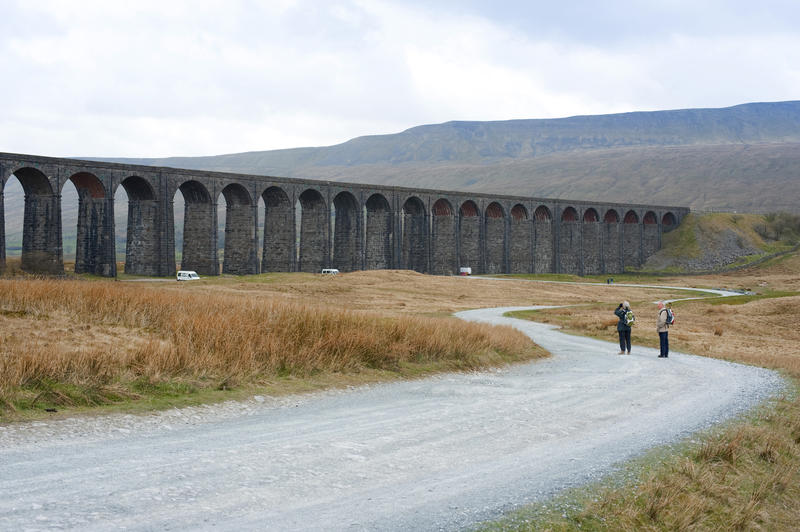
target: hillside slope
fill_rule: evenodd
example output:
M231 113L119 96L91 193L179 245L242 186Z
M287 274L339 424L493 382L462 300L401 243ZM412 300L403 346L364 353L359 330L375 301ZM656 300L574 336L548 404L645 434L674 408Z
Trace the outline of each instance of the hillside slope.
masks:
M663 236L662 249L650 257L642 269L646 271L664 271L687 272L710 271L752 262L774 253L790 250L800 242L800 217L791 215L771 216L726 213L692 214L686 216L679 227Z
M746 104L722 109L697 109L630 113L543 120L518 120L487 122L457 122L420 126L396 134L360 137L335 146L243 153L204 157L176 157L156 159L102 158L108 161L255 174L516 194L549 197L688 205L694 209L720 209L745 211L800 210L793 198L800 196L800 101Z

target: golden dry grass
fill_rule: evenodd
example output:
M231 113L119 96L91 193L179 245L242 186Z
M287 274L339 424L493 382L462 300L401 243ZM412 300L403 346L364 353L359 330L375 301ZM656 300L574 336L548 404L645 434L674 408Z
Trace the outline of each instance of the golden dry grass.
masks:
M492 527L507 530L590 530L652 531L681 530L797 530L800 522L800 397L785 397L750 420L741 422L707 438L693 449L654 466L645 473L638 484L600 490L582 499L576 511L537 514L532 524L516 525L520 518ZM670 332L671 349L778 369L794 377L795 387L800 376L800 296L756 300L736 305L695 301L676 304L677 322ZM763 290L797 290L800 279L800 259L795 256L764 269L703 278L676 278L671 282L705 284L709 286L751 286ZM541 311L533 319L561 324L569 331L616 341L616 319L611 314L613 306L591 306ZM640 299L633 307L638 310L633 336L634 344L657 346L655 306Z
M448 318L392 317L285 299L214 290L170 290L125 283L42 280L0 280L0 409L28 408L44 390L53 402L90 404L103 401L102 395L131 397L152 385L178 379L196 386L234 387L242 383L258 383L277 376L339 372L350 373L366 369L386 369L413 374L408 368L447 370L471 369L528 359L546 354L526 337L510 328L465 323Z

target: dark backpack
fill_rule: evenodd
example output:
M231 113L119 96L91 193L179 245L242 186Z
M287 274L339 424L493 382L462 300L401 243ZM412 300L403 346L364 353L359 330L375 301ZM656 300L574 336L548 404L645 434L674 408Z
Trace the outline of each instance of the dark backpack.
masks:
M674 323L675 319L674 314L671 309L667 308L666 310L667 314L666 319L666 323L667 325L671 325Z

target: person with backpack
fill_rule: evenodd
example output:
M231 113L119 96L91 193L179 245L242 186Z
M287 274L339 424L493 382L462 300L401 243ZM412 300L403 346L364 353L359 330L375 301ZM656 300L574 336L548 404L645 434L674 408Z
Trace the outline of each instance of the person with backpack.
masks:
M619 319L617 326L619 336L620 348L619 355L623 355L627 352L629 356L631 352L631 328L635 320L635 318L631 309L629 302L623 301L617 308L614 313Z
M667 358L669 350L668 335L668 329L674 322L674 315L672 311L663 301L659 301L658 304L657 331L659 335L660 343L660 353L659 358Z

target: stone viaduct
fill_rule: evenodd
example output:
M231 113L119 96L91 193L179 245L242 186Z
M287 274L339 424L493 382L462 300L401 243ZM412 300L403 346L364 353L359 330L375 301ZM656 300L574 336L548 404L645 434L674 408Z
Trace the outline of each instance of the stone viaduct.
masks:
M114 232L114 195L121 185L128 195L127 238L124 272L134 274L169 277L176 272L173 201L179 189L186 203L181 268L207 275L220 274L217 235L217 201L221 193L227 202L222 273L240 274L302 271L315 273L328 266L343 271L374 269L409 269L432 274L454 274L462 267L471 267L473 273L555 273L590 274L617 273L629 266L637 267L661 246L661 234L677 226L689 208L549 199L306 180L109 163L18 154L0 153L0 269L5 268L4 187L10 176L15 175L25 191L22 269L30 272L63 273L61 189L70 180L79 192L79 203L75 271L115 277L117 268ZM263 252L259 258L258 229L263 226ZM265 218L259 221L259 198L264 198Z

